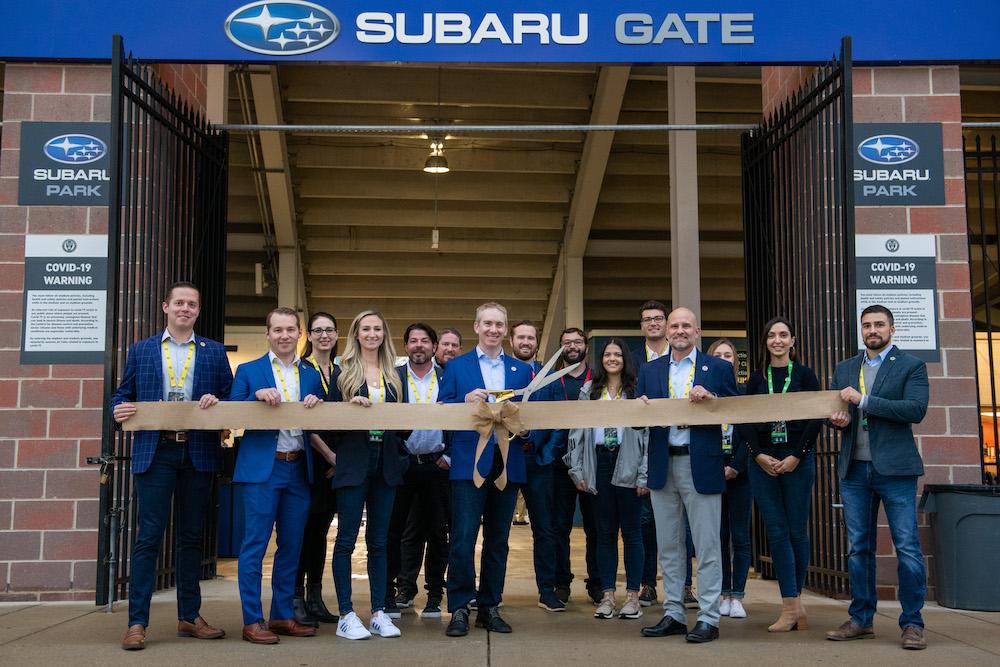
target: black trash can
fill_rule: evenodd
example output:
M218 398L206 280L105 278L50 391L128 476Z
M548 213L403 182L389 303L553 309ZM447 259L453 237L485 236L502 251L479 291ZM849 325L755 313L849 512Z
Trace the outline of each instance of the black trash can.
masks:
M925 485L918 509L928 514L934 541L934 567L936 578L936 601L944 607L983 611L1000 611L1000 581L995 566L995 560L1000 551L1000 487L983 485Z

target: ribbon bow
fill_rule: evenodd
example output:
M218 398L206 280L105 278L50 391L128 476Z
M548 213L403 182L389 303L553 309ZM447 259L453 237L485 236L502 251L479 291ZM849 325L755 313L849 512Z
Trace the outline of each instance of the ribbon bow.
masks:
M503 464L500 474L494 483L499 490L504 490L507 483L507 464L511 434L515 434L525 430L520 418L518 405L507 401L496 403L478 403L474 415L475 428L480 436L476 448L473 471L473 480L476 487L481 487L485 480L479 469L479 463L491 435L495 434L497 445L500 451Z

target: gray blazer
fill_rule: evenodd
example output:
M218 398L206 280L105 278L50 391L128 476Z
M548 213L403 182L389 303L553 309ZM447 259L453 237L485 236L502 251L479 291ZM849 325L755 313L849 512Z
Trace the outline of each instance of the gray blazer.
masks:
M921 422L926 413L929 400L929 382L925 363L893 346L889 351L868 394L867 413L869 425L869 436L873 467L880 475L918 476L924 474L923 463L912 432L912 425ZM857 388L863 353L842 362L835 369L830 388L837 390L847 387ZM852 460L859 414L858 406L850 405L851 424L846 427L839 459L838 472L841 479L845 477Z
M635 428L625 427L611 482L615 486L630 488L645 487L647 483L647 464L648 428ZM589 493L596 495L596 454L592 428L569 430L567 452L562 459L569 469L569 476L575 484L582 480L586 482ZM579 401L590 400L591 382L586 382L581 390Z

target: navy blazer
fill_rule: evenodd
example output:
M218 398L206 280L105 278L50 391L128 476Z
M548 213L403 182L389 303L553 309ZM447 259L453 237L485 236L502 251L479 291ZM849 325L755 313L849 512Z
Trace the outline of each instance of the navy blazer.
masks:
M150 402L163 400L162 332L136 343L129 350L121 383L111 399L111 408L125 402ZM229 400L233 381L232 372L222 344L195 334L196 349L193 372L193 400L198 401L204 394L212 394L222 401ZM202 472L215 472L221 469L221 445L220 430L206 431L188 431L188 451L195 468ZM146 472L153 460L159 439L159 431L136 431L133 436L131 468L134 475Z
M356 486L363 484L368 474L370 448L377 445L370 444L368 431L336 431L332 438L331 448L336 454L336 468L330 484L333 489ZM383 434L382 476L387 485L394 487L402 485L405 469L404 460L407 456L403 443L405 439L400 432L387 430ZM343 396L338 386L334 383L330 388L331 401L344 401ZM385 383L386 402L397 402L397 397L391 385ZM365 382L358 391L359 396L369 397L368 386ZM359 411L366 408L355 406Z
M464 403L466 394L477 388L485 388L485 382L480 369L476 348L449 361L445 368L438 400L443 403ZM475 453L479 435L476 431L455 431L450 434L451 442L449 452L451 459L450 479L455 480L472 480ZM505 389L521 389L527 386L532 378L531 366L510 355L504 354ZM508 481L517 484L526 483L526 472L523 448L526 439L515 437L510 442L507 470ZM488 477L493 465L495 438L491 436L479 464L479 472L484 478Z
M893 345L884 359L873 384L868 390L867 411L870 447L874 469L881 475L918 476L924 473L923 463L912 432L912 425L921 422L926 413L929 401L929 385L926 363ZM865 354L863 350L860 354L837 365L830 385L831 389L839 390L848 387L859 388L859 375ZM848 407L852 423L846 427L839 456L838 473L841 479L845 478L852 460L859 415L859 407L852 404Z
M690 455L693 481L696 490L703 494L722 494L726 488L721 429L720 425L694 426L690 428ZM695 373L692 386L700 385L720 397L735 396L739 394L731 364L721 359L707 355L698 350L695 359ZM668 451L669 427L651 427L648 450L648 489L662 489L666 482L670 459ZM636 395L651 398L668 398L668 382L670 350L666 355L643 365L639 373Z
M246 430L241 440L232 481L239 483L264 483L270 478L277 450L278 429L272 430ZM267 353L261 357L240 365L237 369L231 396L232 401L256 401L256 391L266 388L277 388L274 378L273 367ZM320 374L306 362L299 362L299 401L311 394L320 398L324 396ZM309 480L313 478L312 450L309 431L304 431L302 436Z

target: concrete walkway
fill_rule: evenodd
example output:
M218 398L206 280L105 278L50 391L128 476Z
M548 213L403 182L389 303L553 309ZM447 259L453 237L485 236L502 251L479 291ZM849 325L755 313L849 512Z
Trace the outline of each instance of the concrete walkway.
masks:
M804 597L812 628L806 631L772 635L765 630L780 612L776 583L751 579L746 600L748 619L722 621L720 640L707 645L689 645L680 637L653 639L640 637L639 628L656 622L660 615L657 607L646 608L644 617L637 620L597 620L580 584L566 613L554 614L538 608L531 576L530 531L516 528L512 534L511 562L503 614L515 629L511 635L490 635L475 628L466 639L452 639L443 635L448 618L424 622L408 609L399 623L404 637L353 642L336 637L332 626L324 626L317 638L283 638L278 646L254 646L240 640L241 623L234 562L222 563L223 578L203 583L203 616L227 631L228 638L214 642L175 637L175 605L172 591L155 595L146 651L129 653L118 647L127 622L127 604L118 604L113 615L85 603L0 603L0 665L42 667L131 664L212 666L261 664L288 665L406 665L518 667L559 664L591 667L664 664L665 660L702 665L871 665L876 667L934 665L1000 665L1000 613L964 612L929 605L925 611L929 649L918 653L899 649L898 604L883 603L876 618L876 639L842 643L825 641L824 633L847 619L847 603L812 595ZM366 609L368 597L361 553L355 553L355 597L357 609ZM416 604L418 610L425 600L421 594ZM334 607L331 591L327 603Z

